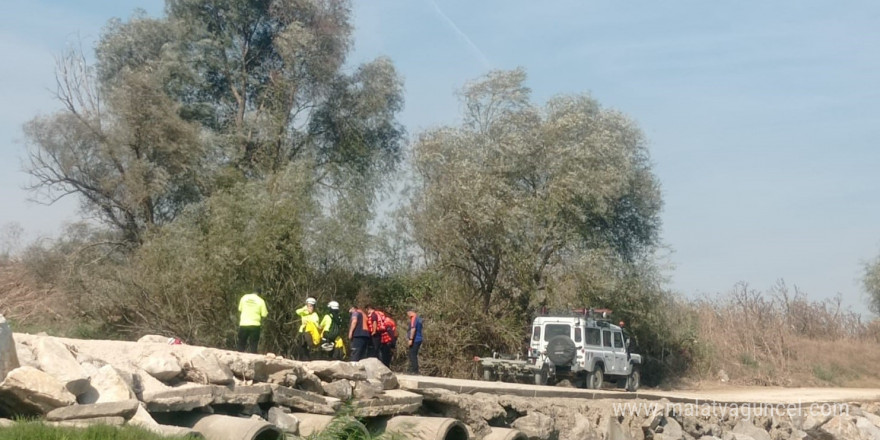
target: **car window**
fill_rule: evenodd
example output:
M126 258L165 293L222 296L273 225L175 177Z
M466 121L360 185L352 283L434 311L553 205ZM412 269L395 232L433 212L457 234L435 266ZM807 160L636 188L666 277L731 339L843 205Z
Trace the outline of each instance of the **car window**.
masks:
M607 330L602 330L603 336L603 346L607 347L611 347L612 346L611 337L611 332Z
M582 342L582 330L580 327L576 327L575 330L575 336L574 340L577 344L578 343Z
M614 348L624 348L623 340L622 335L620 332L615 332L613 333L614 341Z
M569 336L571 335L571 326L567 324L546 324L545 329L544 340L547 341L552 338L556 336L562 335Z
M541 333L541 327L536 325L533 329L533 333L532 338L533 341L540 341Z
M599 346L601 345L601 333L599 329L595 328L586 328L586 344L590 345Z

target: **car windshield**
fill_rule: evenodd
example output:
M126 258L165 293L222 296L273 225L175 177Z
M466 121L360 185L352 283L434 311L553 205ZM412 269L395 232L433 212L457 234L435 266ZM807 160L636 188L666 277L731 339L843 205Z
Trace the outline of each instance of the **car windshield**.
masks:
M544 340L547 341L556 336L562 335L569 336L571 335L571 326L566 324L546 324L545 329Z

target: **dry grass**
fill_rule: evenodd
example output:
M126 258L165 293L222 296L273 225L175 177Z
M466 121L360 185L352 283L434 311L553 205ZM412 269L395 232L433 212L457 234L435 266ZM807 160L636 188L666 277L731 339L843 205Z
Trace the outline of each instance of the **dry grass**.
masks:
M880 386L880 371L875 367L880 359L880 322L865 323L859 314L842 308L839 299L819 302L809 301L800 291L790 291L782 282L767 294L749 288L744 284L738 285L729 294L713 300L702 300L693 304L699 318L699 342L702 352L693 366L694 373L704 380L719 380L721 370L736 384L798 386Z
M45 331L52 334L61 334L77 326L70 326L78 318L74 303L68 295L51 284L39 281L23 263L9 260L1 260L0 265L0 313L13 324L15 331L28 332L36 332Z

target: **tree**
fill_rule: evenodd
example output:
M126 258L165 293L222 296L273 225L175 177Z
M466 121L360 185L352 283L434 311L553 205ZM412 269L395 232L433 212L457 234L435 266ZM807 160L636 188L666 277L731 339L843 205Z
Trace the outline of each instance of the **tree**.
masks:
M153 20L138 12L127 22L111 20L96 47L97 65L88 67L81 53L65 57L59 64L58 97L64 108L54 115L34 119L26 127L35 190L42 191L50 202L71 193L83 197L83 207L122 233L127 242L142 244L144 230L173 221L188 204L202 201L217 189L227 189L241 182L266 178L295 162L312 164L303 170L315 181L314 196L357 214L344 216L362 230L386 172L398 164L403 130L394 117L402 107L402 84L390 60L381 58L358 67L349 75L342 68L350 45L350 6L347 0L168 0L165 17Z
M865 264L864 269L863 287L868 294L868 299L871 310L880 315L880 258L879 258L869 263Z
M81 195L83 211L94 215L121 233L126 242L140 244L145 230L172 220L187 203L198 200L201 192L199 178L204 150L197 126L179 117L177 104L164 94L155 78L136 72L126 73L115 86L102 92L96 81L94 70L87 66L81 54L70 52L59 60L57 97L64 109L50 116L36 118L25 125L24 131L29 144L29 172L36 180L30 189L41 192L50 203L69 194Z
M550 301L550 294L564 287L564 269L592 255L624 265L635 265L652 252L658 241L661 203L659 186L653 174L642 136L635 124L619 112L602 109L596 101L584 95L554 97L542 108L531 104L523 70L504 72L494 72L464 88L462 95L466 111L463 126L441 128L422 134L414 146L414 163L419 180L410 212L416 242L423 248L428 264L461 280L468 285L479 311L499 317L527 313Z

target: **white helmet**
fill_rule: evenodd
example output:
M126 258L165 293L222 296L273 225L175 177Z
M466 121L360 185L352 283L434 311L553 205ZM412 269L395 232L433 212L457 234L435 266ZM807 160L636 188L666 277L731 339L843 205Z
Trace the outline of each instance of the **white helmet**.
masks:
M337 310L339 309L339 303L336 301L331 301L327 304L330 309Z
M315 298L311 297L308 297L306 300L306 304L309 305L316 305L317 302Z

